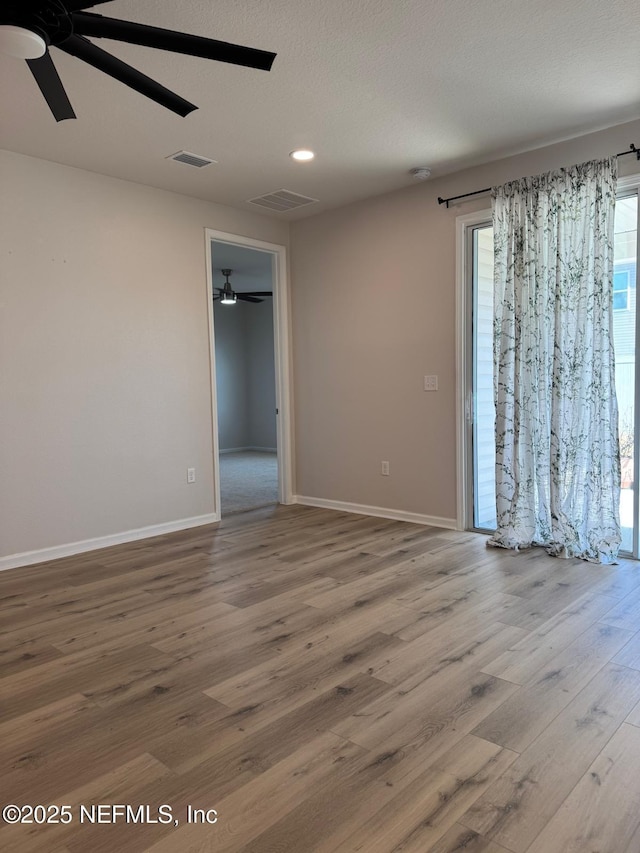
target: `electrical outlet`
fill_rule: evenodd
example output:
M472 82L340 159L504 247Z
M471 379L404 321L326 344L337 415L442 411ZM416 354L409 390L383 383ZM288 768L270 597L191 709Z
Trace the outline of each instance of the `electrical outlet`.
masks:
M387 476L390 474L389 461L382 461L381 464L381 474L385 476Z
M438 375L424 375L424 391L438 391Z
M188 468L187 471L187 484L191 484L195 483L196 479L195 468Z

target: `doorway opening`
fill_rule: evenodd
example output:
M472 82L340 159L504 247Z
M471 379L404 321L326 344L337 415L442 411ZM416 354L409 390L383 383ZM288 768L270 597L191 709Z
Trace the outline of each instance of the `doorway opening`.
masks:
M291 502L290 474L288 328L284 247L207 230L208 292L211 348L212 412L216 514L217 518L273 504Z

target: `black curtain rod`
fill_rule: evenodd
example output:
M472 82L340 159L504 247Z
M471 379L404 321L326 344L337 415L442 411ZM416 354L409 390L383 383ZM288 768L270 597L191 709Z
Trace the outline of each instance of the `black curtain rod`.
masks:
M446 204L447 208L449 207L449 203L455 200L485 193L490 192L492 188L487 188L447 198L438 197L438 205ZM619 157L631 154L636 154L637 159L640 160L640 148L635 147L635 144L631 143L629 149L616 155Z

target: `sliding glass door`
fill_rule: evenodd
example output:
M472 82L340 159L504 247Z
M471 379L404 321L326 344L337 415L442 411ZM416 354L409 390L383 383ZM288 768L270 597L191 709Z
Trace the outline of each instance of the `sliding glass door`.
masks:
M634 499L637 476L636 468L638 433L636 413L637 383L636 337L637 323L637 270L638 248L637 234L638 220L638 193L618 199L616 204L613 300L616 385L619 413L619 429L621 460L621 490L620 515L622 530L622 550L638 556L638 512Z
M495 528L495 456L493 384L493 230L489 220L467 226L465 251L467 274L465 374L466 378L466 454L467 526L473 530L490 531ZM619 198L616 205L613 298L613 318L621 459L621 489L620 512L623 537L621 550L636 557L640 556L638 524L638 484L640 420L638 413L640 374L636 351L636 343L640 327L637 321L639 306L636 297L638 274L638 190L634 189Z
M470 406L473 415L471 419L471 437L473 449L473 500L472 504L473 528L479 530L494 530L496 525L495 486L495 451L493 385L493 227L489 224L482 224L471 229L472 274L472 297L471 314L473 342L471 363L472 391Z

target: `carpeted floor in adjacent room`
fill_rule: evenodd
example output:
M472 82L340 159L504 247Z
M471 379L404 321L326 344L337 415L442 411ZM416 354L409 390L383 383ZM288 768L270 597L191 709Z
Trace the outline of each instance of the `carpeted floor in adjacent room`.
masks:
M278 502L278 470L276 453L252 451L240 451L220 454L220 479L222 515L244 511Z

